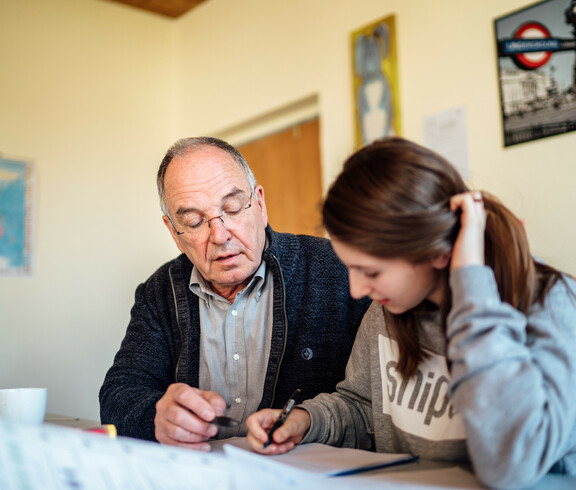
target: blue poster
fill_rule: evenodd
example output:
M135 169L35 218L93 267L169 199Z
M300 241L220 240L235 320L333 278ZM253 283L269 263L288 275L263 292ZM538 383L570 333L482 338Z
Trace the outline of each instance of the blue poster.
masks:
M31 270L31 263L32 201L32 165L27 162L0 158L0 275L21 274L29 274Z

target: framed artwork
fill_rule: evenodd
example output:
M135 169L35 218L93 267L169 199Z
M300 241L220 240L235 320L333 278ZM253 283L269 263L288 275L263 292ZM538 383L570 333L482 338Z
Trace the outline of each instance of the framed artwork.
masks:
M31 259L33 197L33 168L31 163L17 160L8 159L0 157L0 275L27 275L31 273Z
M494 20L498 59L498 69L504 146L509 146L576 130L576 0L545 0Z
M353 58L353 81L355 118L355 138L357 149L381 137L392 135L400 135L400 121L395 17L392 15L370 24L352 33L351 39Z

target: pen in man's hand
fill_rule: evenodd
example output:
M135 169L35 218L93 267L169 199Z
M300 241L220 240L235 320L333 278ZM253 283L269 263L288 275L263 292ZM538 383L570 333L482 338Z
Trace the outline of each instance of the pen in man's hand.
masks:
M263 445L263 449L273 442L272 436L275 431L283 424L295 405L300 394L300 389L296 389L296 391L292 394L290 398L284 407L278 419L274 424L268 433L268 439Z

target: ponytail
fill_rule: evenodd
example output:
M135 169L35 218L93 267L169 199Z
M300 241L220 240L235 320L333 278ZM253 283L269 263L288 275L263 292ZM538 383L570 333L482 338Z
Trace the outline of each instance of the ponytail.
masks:
M552 267L535 261L531 254L525 229L521 221L495 197L483 191L483 199L487 218L485 236L485 263L493 269L501 299L526 315L533 302L543 303L546 294L561 277L561 273Z

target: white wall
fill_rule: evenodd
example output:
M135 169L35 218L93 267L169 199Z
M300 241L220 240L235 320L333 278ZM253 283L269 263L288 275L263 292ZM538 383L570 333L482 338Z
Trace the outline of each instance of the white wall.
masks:
M209 0L176 21L100 0L0 0L0 153L35 160L38 178L38 209L34 275L29 278L0 278L0 386L42 385L49 386L49 410L94 419L98 417L97 390L125 331L136 285L177 252L161 223L154 185L155 170L166 148L180 136L224 133L230 128L304 100L314 100L321 118L324 185L328 185L353 147L350 32L389 14L396 14L403 136L422 142L422 119L433 113L462 105L467 109L472 184L495 192L525 221L535 252L557 266L576 274L576 230L564 221L576 204L571 184L576 181L576 168L572 163L576 132L503 149L502 143L493 26L493 19L531 3L526 0L437 0L431 3L420 0Z
M98 420L98 389L124 334L136 285L177 252L162 224L155 188L155 172L165 150L177 136L176 119L174 24L161 18L105 2L90 0L0 0L0 151L6 155L34 160L37 179L37 231L34 247L34 274L30 277L0 277L0 387L48 386L48 411Z

